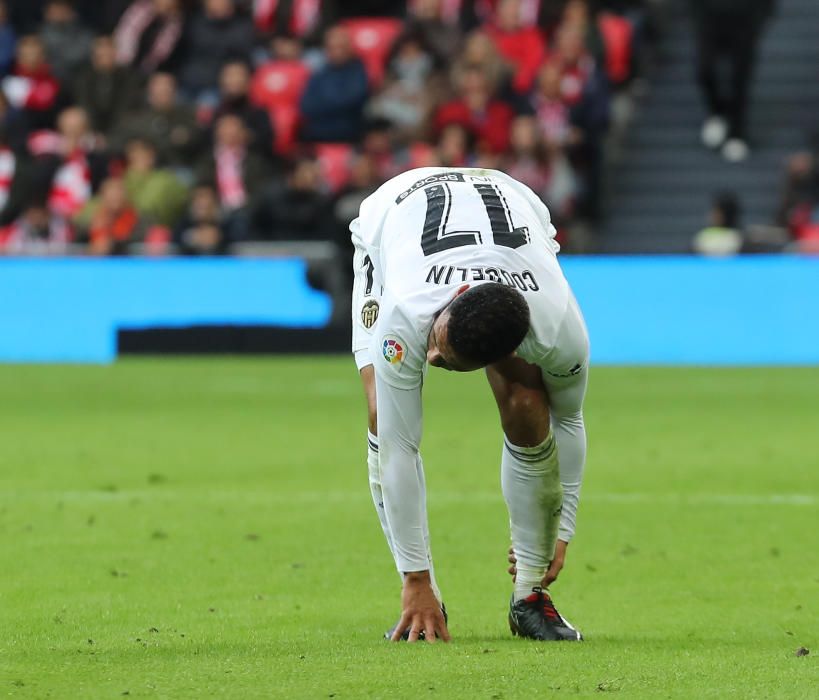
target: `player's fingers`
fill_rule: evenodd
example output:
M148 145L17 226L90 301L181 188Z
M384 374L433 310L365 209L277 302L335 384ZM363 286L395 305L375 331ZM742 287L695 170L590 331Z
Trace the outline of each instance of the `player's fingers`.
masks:
M417 641L421 631L422 631L422 623L420 617L417 616L413 618L408 640L409 643L413 643Z
M514 549L510 548L508 556L508 562L512 564L516 564L517 559L515 554Z
M550 568L546 573L544 577L543 582L544 587L548 587L552 583L557 580L560 570L556 568Z
M439 634L438 633L439 638L446 642L451 641L451 637L447 627L446 621L443 617L443 615L440 615L438 621L438 627L437 627Z
M400 641L404 631L406 630L409 625L410 621L407 614L403 613L400 620L393 633L391 637L391 641L396 642Z
M434 616L430 616L425 619L424 628L425 638L428 643L435 643L436 639L436 620Z
M515 565L511 565L507 570L509 574L514 575L516 574L516 567Z

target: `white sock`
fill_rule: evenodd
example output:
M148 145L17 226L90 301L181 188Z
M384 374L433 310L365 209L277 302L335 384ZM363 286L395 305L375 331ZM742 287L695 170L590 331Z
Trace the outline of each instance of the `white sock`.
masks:
M386 515L383 500L381 483L379 459L378 438L368 431L368 448L367 459L370 490L379 520L387 542L395 560L393 541ZM425 516L423 533L426 544L432 590L440 601L441 596L435 576L430 547L430 538L427 520ZM419 453L416 462L416 468L418 472L418 476L424 495L426 492L423 464ZM422 505L426 514L426 499ZM399 571L399 575L403 582L403 573Z
M501 466L502 488L509 512L512 543L517 560L517 572L514 595L516 601L531 595L533 587L539 587L554 553L562 502L562 494L556 444L551 433L544 442L534 447L515 446L505 438Z

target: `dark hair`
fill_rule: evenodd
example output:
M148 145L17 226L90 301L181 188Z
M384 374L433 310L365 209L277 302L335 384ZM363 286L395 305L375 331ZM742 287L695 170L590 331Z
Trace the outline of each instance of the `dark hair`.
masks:
M447 342L459 356L482 365L491 364L510 354L520 345L529 329L530 321L529 308L522 294L517 290L499 283L486 283L471 288L457 297L449 306L449 317L447 325Z

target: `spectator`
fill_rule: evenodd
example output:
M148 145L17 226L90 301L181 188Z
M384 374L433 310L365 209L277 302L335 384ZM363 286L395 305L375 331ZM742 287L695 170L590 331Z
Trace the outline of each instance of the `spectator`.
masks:
M370 16L379 17L403 17L406 13L407 0L323 0L322 15L325 23L333 23L346 18L366 17Z
M303 40L307 39L320 29L322 21L321 0L254 0L254 22L258 31L265 34L274 33L278 36L288 36Z
M147 141L136 139L127 144L126 153L126 165L122 179L129 199L141 216L151 223L170 228L177 223L183 212L188 193L187 189L171 170L157 168L155 148ZM100 207L100 197L95 197L87 203L76 219L77 224L86 229Z
M461 77L458 89L459 97L441 106L435 117L435 126L438 132L450 124L459 124L469 131L475 140L480 153L502 154L509 146L509 131L514 114L510 106L493 95L488 78L478 67L467 68Z
M124 174L124 181L128 196L140 213L154 223L171 228L178 220L182 214L188 194L187 188L172 171L157 167L157 151L150 142L142 140L133 140L128 145L126 151L126 168Z
M437 144L437 157L440 165L444 167L471 167L473 164L471 155L474 149L474 137L462 124L452 123L442 127Z
M710 222L708 226L696 234L693 240L693 250L698 254L710 256L727 256L739 253L743 244L743 236L740 229L740 207L736 195L732 192L725 192L717 195L714 199L710 214Z
M708 114L701 132L703 143L710 148L721 148L723 157L730 162L744 161L749 153L747 126L748 100L756 49L764 23L773 10L773 0L689 0L693 14L698 44L697 75ZM730 67L730 78L726 84L720 84L720 66L723 61Z
M250 60L254 41L254 27L250 18L238 14L232 0L203 0L203 10L194 16L186 32L183 62L178 74L182 88L190 98L203 103L213 105L217 99L219 75L222 66L231 59Z
M363 123L363 111L369 92L366 72L362 61L355 56L349 33L341 26L328 30L324 41L326 64L311 76L301 100L301 110L304 120L302 136L306 141L329 142L355 142L361 137Z
M376 170L378 177L383 183L407 168L402 167L403 163L399 162L399 155L393 140L393 132L391 123L384 119L374 119L366 124L360 147L362 153L368 156Z
M443 17L443 0L419 0L412 4L404 36L408 35L417 36L424 46L426 46L438 62L445 64L451 63L456 57L461 48L462 40L457 24L445 21ZM401 43L403 36L396 42Z
M57 132L42 132L32 139L30 146L36 155L33 191L36 196L46 197L50 213L70 221L82 209L90 198L95 184L102 180L107 170L107 159L97 151L97 142L89 127L88 117L85 111L77 106L63 110L59 115Z
M815 135L812 140L814 141L813 148L793 155L788 161L785 188L779 210L779 223L788 228L792 236L799 239L809 230L819 230L819 179L819 135Z
M545 42L539 30L532 26L525 26L522 22L520 0L500 0L496 14L496 21L489 27L488 32L499 52L511 66L514 74L512 84L515 91L522 94L528 92L532 87L539 68L546 56Z
M101 184L99 198L99 205L94 213L87 230L90 254L102 256L126 254L130 245L143 239L147 230L147 226L128 197L125 185L121 178L109 178Z
M370 114L388 120L396 127L396 131L402 141L407 142L421 137L427 126L433 109L444 89L435 71L435 57L425 44L421 34L405 33L394 45L388 63L386 84L370 103L368 110Z
M383 181L379 174L377 166L373 158L367 154L359 154L354 159L350 171L350 179L343 189L337 194L333 206L334 223L337 233L337 240L346 247L350 241L348 228L351 221L358 216L361 203L378 188ZM352 254L352 246L349 250Z
M228 240L222 225L220 208L217 194L213 188L208 186L199 186L194 189L186 212L174 231L174 242L181 252L186 255L210 255L223 254L227 252Z
M13 26L9 21L7 4L4 0L0 0L0 79L6 76L10 70L14 62L16 41L16 33Z
M16 53L17 57L15 67L12 74L3 80L3 89L10 103L24 112L28 125L32 129L48 128L53 125L58 106L60 86L46 62L45 51L42 41L35 34L21 38L17 44Z
M0 89L0 133L3 137L0 140L5 148L11 149L14 153L22 153L26 147L26 138L28 131L27 123L24 114L19 110L12 106L4 92Z
M145 75L158 71L165 71L170 69L175 60L179 47L183 29L183 19L179 0L137 0L125 12L116 26L114 37L118 64L137 68Z
M64 85L73 78L77 69L85 63L90 55L93 35L80 21L76 11L70 0L50 0L46 3L44 15L45 20L39 32L45 49L47 59L56 78Z
M555 61L543 66L539 72L536 89L530 99L530 103L537 120L542 137L550 148L556 149L582 142L582 133L571 124L570 111L563 99L562 92L562 69Z
M186 105L178 102L177 98L175 77L166 73L154 73L149 80L147 88L147 104L140 110L125 118L115 130L112 136L113 146L116 150L123 150L128 141L136 138L148 141L154 144L157 150L159 160L164 164L182 170L189 169L203 141L203 134L198 126L193 109Z
M605 45L595 15L590 6L589 0L568 0L563 10L560 23L555 29L552 36L556 36L561 27L572 27L582 34L586 51L598 64L602 65L605 59Z
M518 116L512 124L510 140L510 149L503 164L503 170L512 177L528 186L543 199L549 206L553 221L559 224L566 221L571 216L575 187L574 179L571 169L560 148L549 147L543 139L536 118L531 116Z
M303 52L303 45L300 39L296 37L284 34L275 34L269 42L269 49L266 55L262 54L260 62L269 61L273 62L278 61L301 61Z
M567 24L558 31L555 58L561 70L561 92L563 101L570 110L570 118L574 128L570 131L569 155L575 170L582 175L584 187L578 202L578 213L592 220L599 218L603 159L603 139L609 124L610 105L607 78L586 50L583 33L576 27Z
M216 190L221 208L225 216L225 229L230 242L247 238L248 229L247 218L248 207L272 174L268 159L253 149L248 148L249 134L244 122L237 115L225 114L216 121L214 131L214 142L212 150L203 160L198 169L197 185L210 185Z
M296 160L288 173L284 182L273 182L268 186L255 209L253 220L253 228L256 237L271 240L332 240L334 236L331 205L331 200L323 190L320 166L314 158L303 157Z
M24 209L31 190L31 170L29 161L24 152L15 150L11 145L6 131L0 126L0 226L5 226L13 222Z
M89 116L92 128L98 133L108 134L112 129L136 103L138 88L132 70L117 65L114 42L110 36L100 36L95 39L93 47L91 64L81 71L75 83L74 96L77 104L85 109Z
M47 206L42 203L29 205L18 219L9 225L0 229L0 253L11 255L63 255L67 252L72 236L70 226L62 219L50 215Z
M220 78L220 101L215 112L216 118L228 113L238 115L244 122L252 137L251 143L253 147L266 156L272 156L274 137L270 117L266 111L251 103L249 96L251 73L249 66L242 61L233 60L225 64L221 71Z
M465 71L474 68L480 70L486 77L493 92L505 95L510 84L511 78L510 70L498 52L494 43L487 33L480 31L475 31L468 36L462 52L453 66L452 73L452 82L457 84Z

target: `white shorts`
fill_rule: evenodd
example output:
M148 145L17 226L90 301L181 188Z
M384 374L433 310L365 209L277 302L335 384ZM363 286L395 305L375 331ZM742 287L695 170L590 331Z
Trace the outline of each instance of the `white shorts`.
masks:
M379 314L382 291L382 284L377 270L374 263L366 252L356 234L352 238L355 248L353 259L354 277L352 297L352 351L359 371L364 367L372 364L369 347L375 329Z

